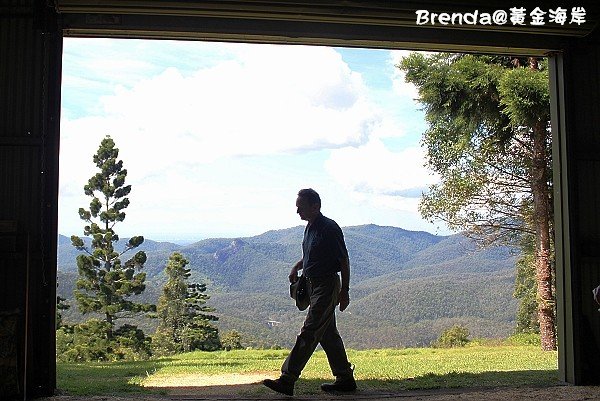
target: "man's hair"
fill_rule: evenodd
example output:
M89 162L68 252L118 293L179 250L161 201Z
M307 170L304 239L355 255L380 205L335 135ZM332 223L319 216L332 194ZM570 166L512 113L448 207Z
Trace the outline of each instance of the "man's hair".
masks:
M310 188L306 189L301 189L298 193L298 197L300 197L307 200L310 205L319 204L317 205L321 206L321 200L319 195L314 189Z

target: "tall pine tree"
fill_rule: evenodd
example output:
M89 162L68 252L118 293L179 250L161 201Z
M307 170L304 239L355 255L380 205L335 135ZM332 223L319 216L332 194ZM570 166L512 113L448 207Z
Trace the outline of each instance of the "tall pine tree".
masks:
M74 293L79 310L84 314L95 312L100 313L107 324L104 335L109 342L115 335L115 324L117 320L126 317L131 317L156 310L155 305L134 302L131 297L142 293L145 289L146 273L140 272L146 261L146 254L140 250L122 265L121 257L124 253L141 245L145 239L141 236L135 236L130 239L122 251L115 251L115 245L120 238L114 231L115 225L125 219L124 209L130 204L127 196L131 190L131 185L125 185L127 170L123 168L123 161L118 159L119 150L115 146L113 139L108 136L102 140L97 152L92 159L99 171L84 186L84 193L92 198L88 210L79 208L79 217L87 223L84 228L84 235L91 238L91 245L89 249L80 237L73 235L71 239L73 246L84 253L76 257L79 275Z
M552 198L549 82L546 63L533 57L527 58L442 53L431 55L413 53L398 66L406 73L407 80L418 87L420 102L424 107L429 128L424 134L423 143L427 150L427 165L440 176L440 183L431 186L420 202L420 212L427 220L442 219L453 229L464 230L487 245L494 243L507 243L517 245L532 242L535 280L520 280L521 285L536 284L537 317L543 350L556 350L554 273L552 259ZM516 295L530 294L521 287ZM522 268L521 273L527 274L529 270ZM532 300L521 298L524 303Z
M171 354L196 350L215 350L220 348L218 329L211 322L219 319L210 313L216 311L205 303L211 298L205 293L207 285L198 283L189 283L190 269L186 268L189 262L184 256L175 251L168 260L165 270L168 279L163 288L163 292L158 301L157 312L159 323L154 339L155 350L161 354Z

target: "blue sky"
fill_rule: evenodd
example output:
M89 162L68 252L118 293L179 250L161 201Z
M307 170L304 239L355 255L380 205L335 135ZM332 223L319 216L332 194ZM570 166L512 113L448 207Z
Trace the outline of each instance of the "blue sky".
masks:
M94 172L92 158L102 138L108 134L115 140L132 186L127 217L116 229L121 236L142 235L155 240L196 240L209 237L240 237L303 224L295 213L295 197L299 188L312 187L321 194L324 214L335 219L342 227L371 223L446 234L444 226L423 221L416 210L421 192L437 179L425 169L420 139L426 127L414 87L405 83L395 64L408 52L341 48L220 43L66 38L64 45L60 171L59 232L66 235L81 234L83 225L77 214L78 207L87 207L89 200L83 193L83 186Z

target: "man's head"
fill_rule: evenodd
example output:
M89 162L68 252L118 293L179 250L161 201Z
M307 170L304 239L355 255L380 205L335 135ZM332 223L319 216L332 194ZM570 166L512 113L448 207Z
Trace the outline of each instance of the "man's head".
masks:
M296 201L297 211L301 219L311 222L319 215L321 206L321 200L319 195L314 189L309 188L307 189L303 189L298 192L298 196Z

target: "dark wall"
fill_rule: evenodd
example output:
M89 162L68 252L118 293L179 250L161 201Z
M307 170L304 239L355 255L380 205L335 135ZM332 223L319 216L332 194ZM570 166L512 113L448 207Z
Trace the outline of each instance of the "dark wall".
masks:
M570 237L572 272L571 282L572 300L568 305L573 316L573 349L575 360L574 373L574 382L578 384L600 383L600 312L592 297L592 289L600 284L600 35L597 28L593 35L574 43L564 54L565 97L566 121L566 139L569 171Z
M51 394L55 386L54 318L55 294L57 194L58 186L58 141L62 36L56 32L55 25L32 0L3 1L0 17L0 257L0 311L18 311L18 340L20 392L30 396Z

